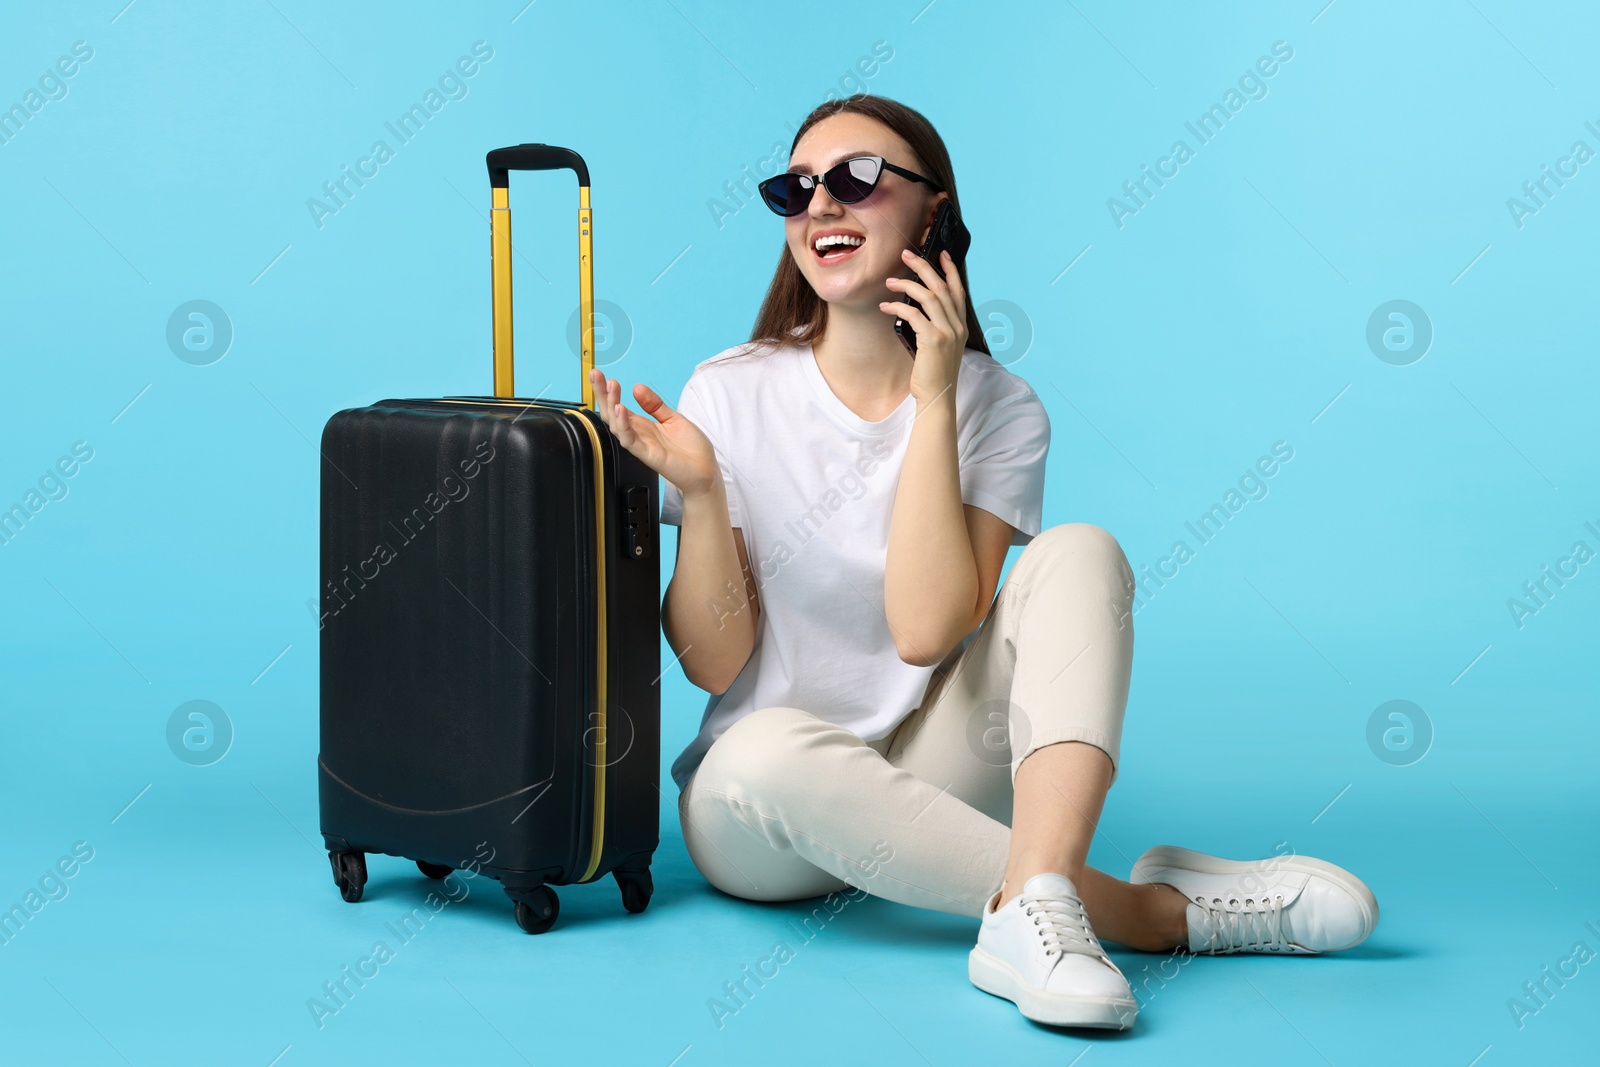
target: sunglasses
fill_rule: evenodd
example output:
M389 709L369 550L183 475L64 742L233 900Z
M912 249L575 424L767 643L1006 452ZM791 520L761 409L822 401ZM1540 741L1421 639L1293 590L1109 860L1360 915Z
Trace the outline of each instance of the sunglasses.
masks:
M834 200L842 204L853 204L864 200L874 190L885 169L912 181L927 184L937 193L944 189L930 179L890 163L877 156L861 156L840 162L820 176L820 181ZM785 173L759 182L758 188L765 204L776 214L790 218L806 210L814 194L819 181L817 176L798 173Z

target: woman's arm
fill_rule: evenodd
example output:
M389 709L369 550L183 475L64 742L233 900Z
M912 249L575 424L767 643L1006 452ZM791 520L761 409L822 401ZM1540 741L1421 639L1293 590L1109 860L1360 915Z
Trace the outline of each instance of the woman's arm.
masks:
M941 252L938 269L908 249L902 256L921 281L897 277L887 279L885 285L920 302L920 309L902 301L880 303L885 314L897 314L909 320L919 340L910 383L917 407L896 490L884 583L885 614L901 660L920 667L938 664L986 616L1013 531L1006 521L961 501L956 420L956 391L967 335L964 285L950 253Z
M885 573L885 610L902 661L919 666L936 665L987 616L1015 528L989 511L961 502L955 435L953 389L928 409L916 415L896 491Z
M596 368L590 371L599 414L616 435L618 442L679 490L682 501L677 562L663 602L662 627L690 682L712 693L724 692L749 658L754 646L756 613L755 592L740 531L732 528L725 484L710 440L687 416L671 408L652 388L637 382L632 392L651 420L632 414L621 401L621 385Z
M750 571L741 531L732 527L724 484L718 479L704 494L684 494L677 557L663 603L663 631L691 683L715 695L726 692L753 652L759 608L754 577Z

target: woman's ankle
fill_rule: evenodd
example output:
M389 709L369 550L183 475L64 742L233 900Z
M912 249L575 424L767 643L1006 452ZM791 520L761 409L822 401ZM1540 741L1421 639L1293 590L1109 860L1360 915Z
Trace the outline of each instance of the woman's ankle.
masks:
M1077 886L1081 881L1083 870L1081 866L1075 870L1067 866L1040 867L1035 869L1026 866L1019 869L1013 880L1013 876L1009 874L1005 877L999 891L1001 895L995 909L1002 907L1017 895L1029 878L1038 873L1054 873L1063 874Z
M1166 951L1187 946L1189 938L1187 915L1188 900L1179 890L1163 883L1151 883L1147 886L1150 898L1150 924L1153 939L1159 942L1149 951Z

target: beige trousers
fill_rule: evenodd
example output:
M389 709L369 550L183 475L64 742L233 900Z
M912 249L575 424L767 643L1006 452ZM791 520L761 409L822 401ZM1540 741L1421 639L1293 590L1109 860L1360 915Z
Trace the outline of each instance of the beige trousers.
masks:
M1116 539L1098 526L1076 523L1048 527L1022 548L983 623L936 668L920 705L884 738L869 741L804 709L776 706L759 709L734 722L711 746L677 800L686 849L698 870L716 889L741 898L768 902L802 899L854 888L905 904L976 917L1003 880L1008 856L1014 777L1024 757L1047 744L1080 740L1102 749L1112 761L1114 783L1132 662L1134 576Z

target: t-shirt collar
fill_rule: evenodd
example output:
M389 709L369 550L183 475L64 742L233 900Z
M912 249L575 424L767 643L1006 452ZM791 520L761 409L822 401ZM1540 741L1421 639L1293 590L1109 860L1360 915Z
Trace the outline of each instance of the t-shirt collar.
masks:
M854 433L867 437L886 436L893 433L914 416L916 404L915 397L909 394L893 412L882 420L874 422L862 418L852 411L833 391L822 374L816 360L813 346L808 342L802 347L800 354L804 376L811 385L819 403L838 424Z

